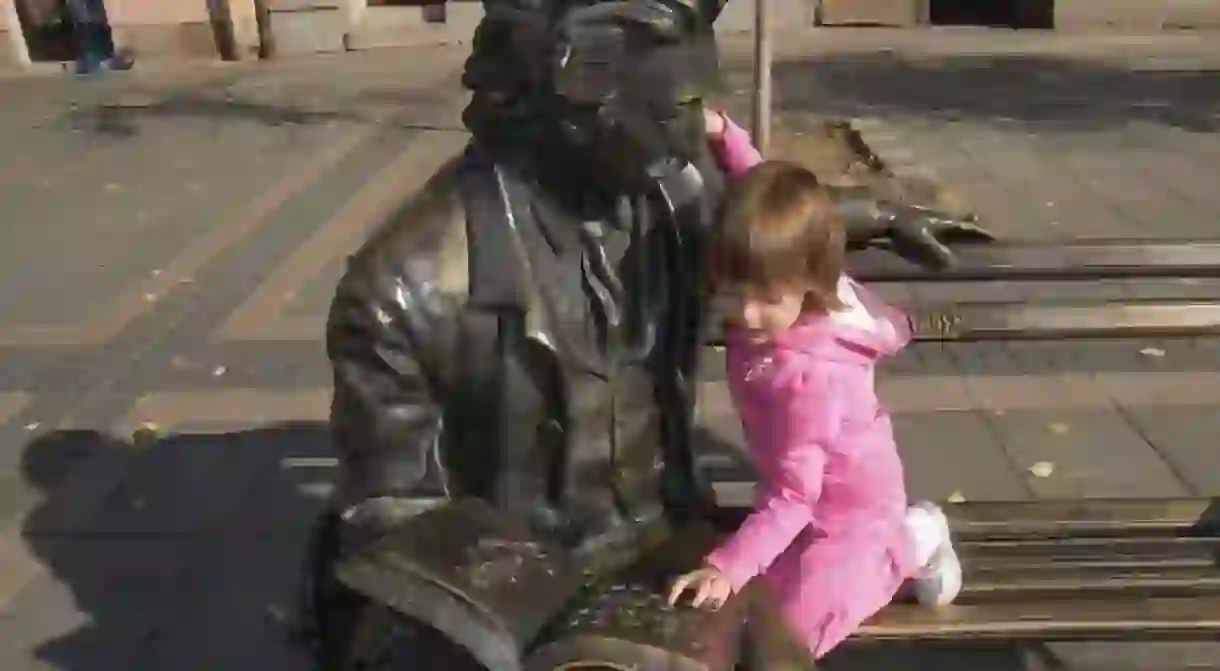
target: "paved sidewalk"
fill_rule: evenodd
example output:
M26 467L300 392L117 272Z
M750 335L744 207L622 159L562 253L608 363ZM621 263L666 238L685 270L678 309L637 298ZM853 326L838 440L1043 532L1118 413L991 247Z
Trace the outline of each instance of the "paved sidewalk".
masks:
M465 140L457 127L459 48L360 53L342 57L125 75L84 82L54 76L0 80L0 237L0 592L0 670L305 670L307 661L286 641L304 535L331 478L333 463L325 430L329 377L320 340L326 305L346 254ZM1209 52L1194 41L1013 39L969 32L814 31L809 38L780 40L779 111L876 120L869 137L894 139L881 157L895 162L900 143L1004 233L1055 236L1133 233L1099 212L1119 208L1095 193L1135 193L1127 174L1066 166L1053 151L1074 146L1084 167L1101 162L1108 138L1135 124L1143 144L1120 155L1124 165L1144 166L1144 212L1169 212L1173 234L1205 235L1220 211L1220 195L1157 166L1193 161L1192 179L1204 180L1214 142ZM1002 499L1057 496L1219 494L1214 435L1220 427L1220 347L1215 339L915 346L888 366L881 387L893 405L915 496ZM713 357L708 361L701 412L704 441L719 446L738 440ZM1126 646L1108 671L1155 669L1162 659L1217 661L1216 647ZM942 119L957 76L1009 96L1008 102L963 103L957 127ZM1217 295L1217 285L1113 282L1086 289L1093 292ZM1017 669L1010 649L956 661L961 669ZM963 136L999 145L955 174ZM1131 75L1150 62L1149 52L1174 59L1176 75ZM1059 646L1067 660L1115 654L1113 646ZM1143 96L1172 102L1159 116L1122 102ZM1031 110L997 118L1033 91L1044 119ZM1051 201L1072 207L1077 216L1040 220ZM1068 80L1014 79L1049 68ZM1051 477L1035 477L1029 469L1041 461L1055 464ZM1078 289L1044 284L1033 289L1044 294ZM1078 185L1087 177L1102 181L1094 192ZM992 155L1029 159L1001 165ZM993 174L997 181L951 178Z

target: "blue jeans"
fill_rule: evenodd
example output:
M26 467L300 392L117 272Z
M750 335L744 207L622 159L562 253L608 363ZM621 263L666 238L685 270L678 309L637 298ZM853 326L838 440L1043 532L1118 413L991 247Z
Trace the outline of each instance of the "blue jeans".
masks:
M114 55L114 51L104 7L103 0L66 0L66 9L73 26L74 39L78 53L77 67L81 73L94 72Z

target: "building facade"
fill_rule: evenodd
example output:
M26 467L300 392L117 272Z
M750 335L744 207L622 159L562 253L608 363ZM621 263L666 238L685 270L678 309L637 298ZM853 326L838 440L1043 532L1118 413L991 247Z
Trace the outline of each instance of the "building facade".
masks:
M254 0L100 0L115 48L131 51L141 57L170 60L193 59L239 59L257 57L259 42ZM71 24L64 0L0 0L0 67L22 67L38 61L71 60Z
M266 56L282 56L468 39L483 12L478 0L337 0L93 0L102 4L115 47L133 52L140 60L216 59L241 60ZM771 0L777 24L788 26L804 24L915 26L941 23L999 25L1011 27L1080 30L1098 29L1137 32L1220 28L1220 0ZM0 68L20 68L37 61L70 60L70 27L64 26L64 3L71 0L0 0ZM750 30L753 22L753 0L732 0L719 24L723 30Z

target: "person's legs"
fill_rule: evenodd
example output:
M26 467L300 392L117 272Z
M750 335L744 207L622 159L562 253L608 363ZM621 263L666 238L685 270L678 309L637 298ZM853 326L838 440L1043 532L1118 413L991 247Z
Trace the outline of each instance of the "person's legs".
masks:
M822 657L851 636L862 623L890 603L909 573L908 544L904 534L897 533L889 539L872 536L847 539L814 539L803 547L795 545L778 560L765 579L770 589L780 602L780 614L816 659Z
M954 602L962 587L962 567L952 543L948 521L942 510L932 503L922 502L911 507L904 522L910 536L916 563L919 568L911 580L916 599L924 606L942 606Z
M817 667L811 649L782 617L779 599L769 584L755 580L745 588L742 598L748 599L748 618L746 624L745 649L743 659L746 671L816 671Z
M67 0L66 7L71 21L77 54L76 66L78 75L89 75L104 70L126 70L132 66L133 60L129 54L116 54L114 48L104 7L100 0Z
M95 47L93 35L95 22L87 0L67 0L65 6L72 28L73 39L76 53L76 60L77 74L90 74L96 71L100 67L105 55L99 53Z

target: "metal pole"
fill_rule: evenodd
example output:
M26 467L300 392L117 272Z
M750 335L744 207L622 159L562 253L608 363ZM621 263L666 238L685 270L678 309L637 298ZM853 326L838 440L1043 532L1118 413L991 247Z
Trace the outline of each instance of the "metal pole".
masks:
M28 46L15 2L11 0L0 0L0 25L8 24L8 33L5 46L0 44L0 48L8 52L8 60L23 68L28 67L31 63Z
M756 8L755 22L754 79L752 132L757 148L765 155L770 139L772 88L771 70L772 54L771 26L769 0L755 0Z
M274 59L277 55L277 48L268 0L253 0L253 2L259 39L259 59Z

